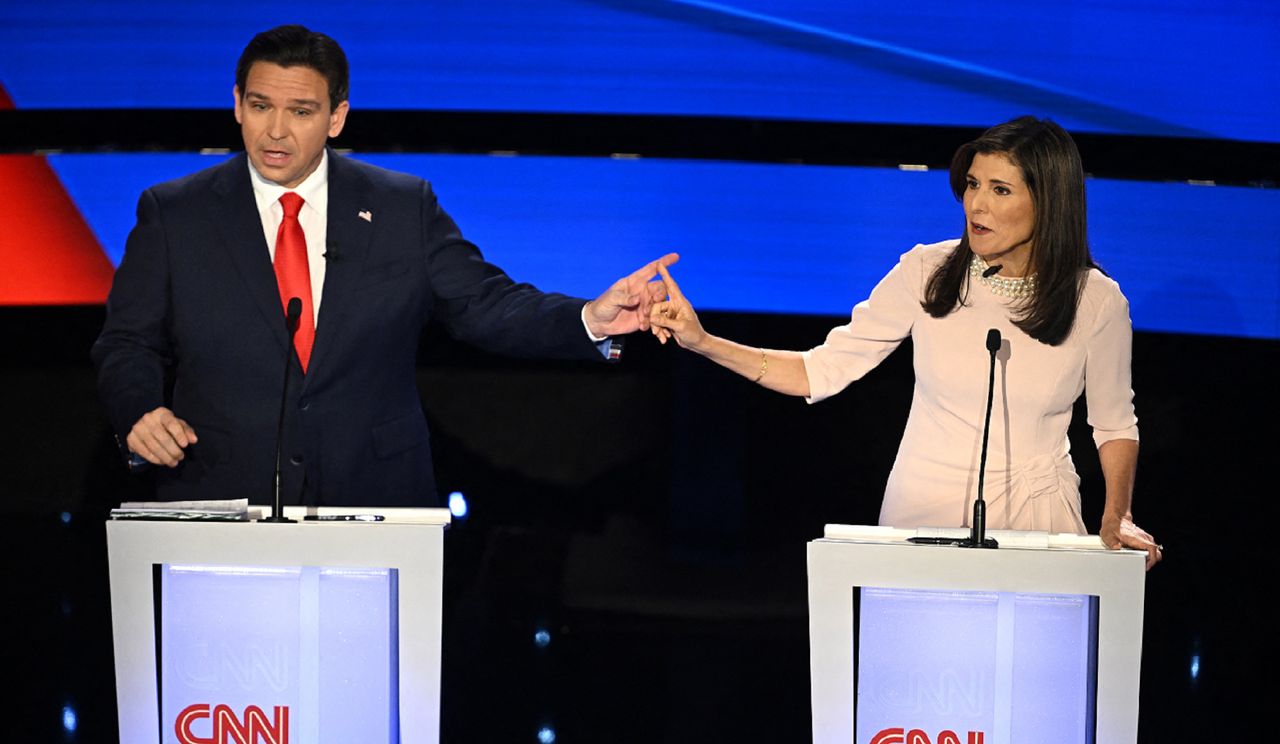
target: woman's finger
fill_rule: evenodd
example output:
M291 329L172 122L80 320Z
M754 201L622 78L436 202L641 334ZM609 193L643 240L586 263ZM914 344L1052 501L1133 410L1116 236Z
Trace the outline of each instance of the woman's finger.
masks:
M686 301L678 285L664 265L658 264L658 271L666 287L667 294L674 300L681 300Z

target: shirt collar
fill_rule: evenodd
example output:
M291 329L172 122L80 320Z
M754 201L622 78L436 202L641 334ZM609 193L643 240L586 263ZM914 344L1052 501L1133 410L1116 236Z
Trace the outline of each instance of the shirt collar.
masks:
M328 165L327 147L322 153L322 158L316 169L295 188L289 189L265 178L256 170L251 160L247 160L253 190L260 204L275 204L284 193L292 191L302 197L305 203L323 214L327 199Z

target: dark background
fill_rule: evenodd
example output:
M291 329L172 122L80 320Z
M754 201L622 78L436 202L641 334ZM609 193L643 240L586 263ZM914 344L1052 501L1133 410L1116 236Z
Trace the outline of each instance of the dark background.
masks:
M472 351L428 327L419 363L441 492L463 491L472 510L446 533L443 732L446 742L536 741L539 727L554 727L558 742L806 741L810 734L805 547L829 523L874 524L913 389L909 343L841 396L813 407L760 389L688 353L636 335L619 365L512 362ZM1166 546L1166 559L1147 579L1140 741L1228 740L1262 731L1273 635L1268 607L1273 559L1266 545L1276 488L1263 476L1274 453L1276 341L1136 333L1133 369L1142 440L1134 514ZM0 413L0 501L7 524L4 564L10 634L2 665L17 693L5 707L14 741L115 742L116 731L104 518L119 501L147 498L148 480L124 473L100 408L87 351L104 319L102 307L0 308ZM801 161L942 164L973 129L698 121L692 130L648 117L567 117L518 128L510 115L469 115L468 126L421 127L449 117L383 111L384 126L349 130L337 144L360 151L485 151L505 148L516 130L524 151L585 154L624 152L769 161ZM1090 172L1132 178L1215 178L1221 183L1275 184L1276 147L1271 145L1094 135L1080 140ZM187 150L236 144L234 126L181 129L203 112L158 112L88 134L76 126L85 112L0 112L0 151L31 152L31 131L53 131L67 150ZM747 344L806 349L843 318L707 313L707 328ZM1088 527L1097 530L1104 489L1082 408L1071 431ZM1231 272L1229 251L1207 250L1206 271ZM77 713L76 733L64 733L63 709ZM545 649L532 642L538 628L552 634ZM209 121L227 122L226 111L206 113Z

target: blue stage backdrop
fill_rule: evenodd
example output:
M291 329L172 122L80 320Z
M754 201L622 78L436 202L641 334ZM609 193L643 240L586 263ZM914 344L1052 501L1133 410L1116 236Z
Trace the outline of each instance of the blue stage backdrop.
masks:
M433 182L444 206L488 256L517 278L547 288L591 297L620 273L673 249L684 256L674 272L696 307L731 311L845 315L911 245L959 236L963 213L950 194L946 173L876 168L750 164L728 162L456 155L361 155L373 164L421 175ZM1090 179L1088 204L1094 256L1121 285L1129 299L1135 326L1140 330L1280 339L1280 190ZM164 154L49 155L48 160L114 264L119 262L140 192L149 185L221 162L226 155Z
M1000 7L928 0L901 3L794 0L539 0L326 3L283 0L268 5L231 0L155 4L137 1L43 0L0 4L0 80L18 108L219 107L230 105L235 58L252 33L280 23L299 21L342 41L352 61L352 106L368 108L719 115L809 120L985 126L1025 113L1051 116L1072 131L1198 136L1280 142L1280 4L1272 0L1121 0L1103 3L1030 0Z

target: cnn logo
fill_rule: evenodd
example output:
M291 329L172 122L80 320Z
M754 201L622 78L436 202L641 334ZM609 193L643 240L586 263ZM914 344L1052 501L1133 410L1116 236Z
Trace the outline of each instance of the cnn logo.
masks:
M902 728L888 728L877 733L871 740L870 744L935 744L923 730L913 729L907 731ZM950 730L943 730L937 734L936 744L984 744L985 737L984 732L967 731L967 740L963 743L956 733Z
M207 704L193 704L182 710L175 720L175 733L180 744L288 744L289 710L287 706L275 706L273 719L269 721L261 708L251 705L245 708L243 716L239 718L229 706L220 704L212 707ZM210 735L206 737L196 735L191 728L198 722L206 719L211 720L207 727ZM207 726L201 724L202 731Z

